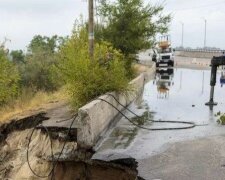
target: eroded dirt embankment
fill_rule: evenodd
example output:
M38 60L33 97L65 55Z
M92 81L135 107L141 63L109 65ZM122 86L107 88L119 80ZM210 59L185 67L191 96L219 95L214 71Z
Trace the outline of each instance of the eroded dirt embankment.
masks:
M32 179L35 177L28 167L27 158L27 147L30 135L34 127L41 123L43 121L49 119L45 115L45 113L39 113L39 114L32 116L16 121L12 121L7 124L3 124L0 128L1 137L0 146L1 144L0 153L0 179ZM42 129L38 129L34 131L33 137L30 143L29 156L29 160L31 165L36 172L41 175L46 175L50 171L51 167L51 163L42 159L44 157L51 156L51 142L49 137ZM63 146L63 142L57 139L52 139L52 143L54 152L55 155L60 152ZM64 153L69 153L69 151L75 151L78 145L74 142L67 142L65 148Z
M122 162L109 162L97 161L81 162L77 162L71 161L69 162L60 162L55 170L55 180L72 180L76 179L83 180L89 179L94 180L101 180L105 179L110 180L133 180L137 179L137 172L136 167L137 167L136 163L126 164L128 165L120 164ZM128 161L130 162L130 158Z
M31 168L40 176L47 176L51 170L54 163L56 164L53 175L53 179L59 180L90 179L99 179L120 180L118 179L131 180L137 178L137 165L134 159L129 159L122 161L106 162L90 160L93 153L90 151L80 150L73 138L69 137L65 138L59 138L61 133L66 133L61 129L53 129L54 132L50 132L50 136L44 129L37 129L35 130L31 139L30 138L33 128L45 120L49 119L44 112L39 114L16 121L12 121L7 124L3 124L0 128L0 179L11 179L15 180L28 179L40 179L30 171L27 161L27 152L28 142L30 141L29 149L29 160ZM66 144L59 160L55 163L64 145L65 142ZM52 163L52 153L51 149L53 150L54 158ZM51 175L43 179L51 179L52 175ZM51 141L52 143L52 149L51 146Z

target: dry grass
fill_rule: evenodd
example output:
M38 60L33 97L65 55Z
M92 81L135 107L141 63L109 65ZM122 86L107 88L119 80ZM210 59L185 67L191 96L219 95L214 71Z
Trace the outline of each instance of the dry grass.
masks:
M12 119L17 119L20 117L26 116L34 113L35 112L42 110L46 110L53 107L58 103L67 101L67 96L65 92L65 89L62 89L58 91L53 93L49 93L40 91L34 94L29 90L25 90L23 91L21 96L16 100L12 102L11 102L5 106L0 108L0 123L4 123Z
M65 88L62 88L62 89L54 93L48 93L41 91L40 91L35 94L31 92L33 91L28 89L23 91L20 97L16 100L11 102L7 105L3 107L0 108L0 124L5 123L13 119L19 119L25 116L31 115L40 111L44 111L53 108L61 103L68 102L68 95L66 92ZM133 67L137 75L148 70L148 67L138 64L134 64Z

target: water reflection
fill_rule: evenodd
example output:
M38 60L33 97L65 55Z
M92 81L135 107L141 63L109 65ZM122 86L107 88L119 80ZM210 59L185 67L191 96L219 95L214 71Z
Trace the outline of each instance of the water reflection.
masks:
M225 72L223 70L221 73L220 82L222 88L225 83Z
M140 117L134 117L129 111L123 111L127 116L138 124L148 128L158 128L174 126L176 124L157 123L153 123L149 120L162 120L195 122L198 126L192 129L177 131L149 131L138 128L122 117L104 140L98 150L99 155L104 154L122 153L140 159L158 152L170 143L204 137L224 134L224 126L218 125L215 115L218 112L225 113L225 108L224 104L225 100L225 92L223 88L220 88L220 76L221 72L218 72L217 83L215 89L215 99L218 103L218 106L215 106L213 111L209 111L205 104L208 100L210 91L210 71L205 70L181 69L158 69L155 75L155 79L148 82L145 86L142 99L138 99L138 104L132 103L129 107L133 112L137 113ZM158 94L165 99L159 99L157 96Z
M153 82L157 86L157 90L158 94L157 93L157 98L162 99L170 98L169 97L169 93L170 87L174 85L173 76L174 78L174 69L172 68L161 68L156 70L155 79Z
M128 125L127 123L125 127L124 124L118 124L118 126L114 128L110 134L109 135L107 141L103 142L100 149L98 150L100 151L103 149L125 149L130 146L130 145L134 140L136 137L138 133L139 128L135 126L134 126L128 122ZM154 116L155 112L151 112L149 106L143 100L141 104L140 104L144 111L142 111L138 112L138 108L136 106L136 112L138 115L139 116L135 116L132 114L128 113L127 116L135 123L141 126L151 126L152 124L152 120L154 120ZM123 117L121 120L125 120Z
M129 128L125 128L119 127L115 129L114 130L111 134L110 136L115 138L113 139L115 140L111 145L111 147L119 149L123 149L127 148L130 144L135 138L138 132L138 128L137 127Z

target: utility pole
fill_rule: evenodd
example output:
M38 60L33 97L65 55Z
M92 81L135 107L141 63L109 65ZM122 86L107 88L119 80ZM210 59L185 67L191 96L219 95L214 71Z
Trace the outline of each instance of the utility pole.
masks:
M207 21L204 17L203 19L205 23L204 32L204 48L206 48L206 35L207 25Z
M182 22L180 22L182 26L182 31L181 44L182 49L183 48L184 34L184 23Z
M94 58L94 5L93 0L89 0L88 6L89 12L89 29L88 27L89 31L89 51L90 59L93 60Z
M94 7L95 11L95 16L94 14L95 20L95 25L99 26L97 25L99 25L98 13L98 9L97 0L95 0L94 5L95 9Z

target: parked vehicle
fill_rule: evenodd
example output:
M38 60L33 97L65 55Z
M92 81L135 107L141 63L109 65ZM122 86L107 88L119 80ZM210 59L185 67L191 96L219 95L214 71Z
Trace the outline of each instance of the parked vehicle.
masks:
M170 66L173 67L174 65L174 50L171 45L171 40L169 35L164 35L166 36L161 36L159 39L159 41L156 49L153 50L154 54L153 52L152 61L156 61L156 67L158 67L162 65Z

